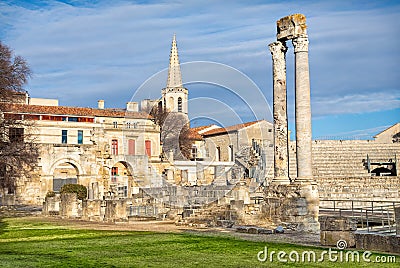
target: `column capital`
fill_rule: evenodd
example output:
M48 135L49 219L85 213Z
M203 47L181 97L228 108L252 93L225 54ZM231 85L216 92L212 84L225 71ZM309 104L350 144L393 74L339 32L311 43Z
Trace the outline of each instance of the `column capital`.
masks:
M288 48L287 49L286 42L284 41L277 41L270 44L269 45L269 49L271 53L274 60L282 58L282 54L283 56L286 52Z
M299 37L292 39L292 43L294 47L294 51L295 53L300 52L308 52L308 45L309 43L308 36L303 36Z

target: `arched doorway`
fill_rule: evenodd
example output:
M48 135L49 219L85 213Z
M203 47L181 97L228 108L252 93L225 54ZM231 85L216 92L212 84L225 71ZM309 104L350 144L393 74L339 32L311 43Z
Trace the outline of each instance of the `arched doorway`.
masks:
M133 180L132 172L130 167L128 163L122 161L116 163L111 167L109 183L108 182L109 193L112 197L125 198L130 197L131 195L136 193L136 186L137 186Z
M78 175L79 175L77 167L72 164L68 162L63 162L58 164L55 168L53 172L53 190L54 192L58 192L60 191L62 186L66 184L77 184L78 182Z

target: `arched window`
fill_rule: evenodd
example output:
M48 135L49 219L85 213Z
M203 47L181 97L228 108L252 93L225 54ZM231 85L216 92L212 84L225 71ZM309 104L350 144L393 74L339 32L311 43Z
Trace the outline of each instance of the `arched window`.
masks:
M178 112L182 112L182 99L180 96L178 99Z

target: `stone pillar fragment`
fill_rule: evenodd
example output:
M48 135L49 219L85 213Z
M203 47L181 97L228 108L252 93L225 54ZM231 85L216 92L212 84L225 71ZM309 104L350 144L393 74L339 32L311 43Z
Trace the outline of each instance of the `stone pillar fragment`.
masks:
M285 56L287 49L285 41L278 41L270 44L269 48L272 55L273 63L273 106L274 128L274 178L272 181L273 184L289 184L290 182L289 178L288 138L287 107L286 69L286 63Z
M296 138L297 177L296 181L301 182L312 181L312 144L311 121L310 90L309 66L308 55L308 39L307 34L299 37L292 39L295 55L295 104Z

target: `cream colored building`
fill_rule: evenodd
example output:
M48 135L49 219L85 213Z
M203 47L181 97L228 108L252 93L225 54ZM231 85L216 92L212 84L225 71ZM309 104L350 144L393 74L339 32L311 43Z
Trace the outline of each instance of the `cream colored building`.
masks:
M159 128L151 119L148 114L130 109L138 106L133 103L127 103L127 109L104 109L104 101L99 101L99 108L92 108L70 107L58 106L56 100L37 99L30 99L27 104L2 104L2 111L5 117L11 117L33 122L32 126L25 130L26 134L31 133L34 142L39 144L40 154L37 171L30 177L17 182L16 198L22 203L41 204L47 192L52 191L58 192L63 184L70 183L77 183L88 186L90 198L101 198L109 196L127 197L137 192L140 185L145 186L156 185L160 183L157 179L157 165L160 161L161 148L160 147Z
M395 124L381 132L374 136L375 141L380 142L388 143L392 143L399 142L400 138L400 123L397 123Z

